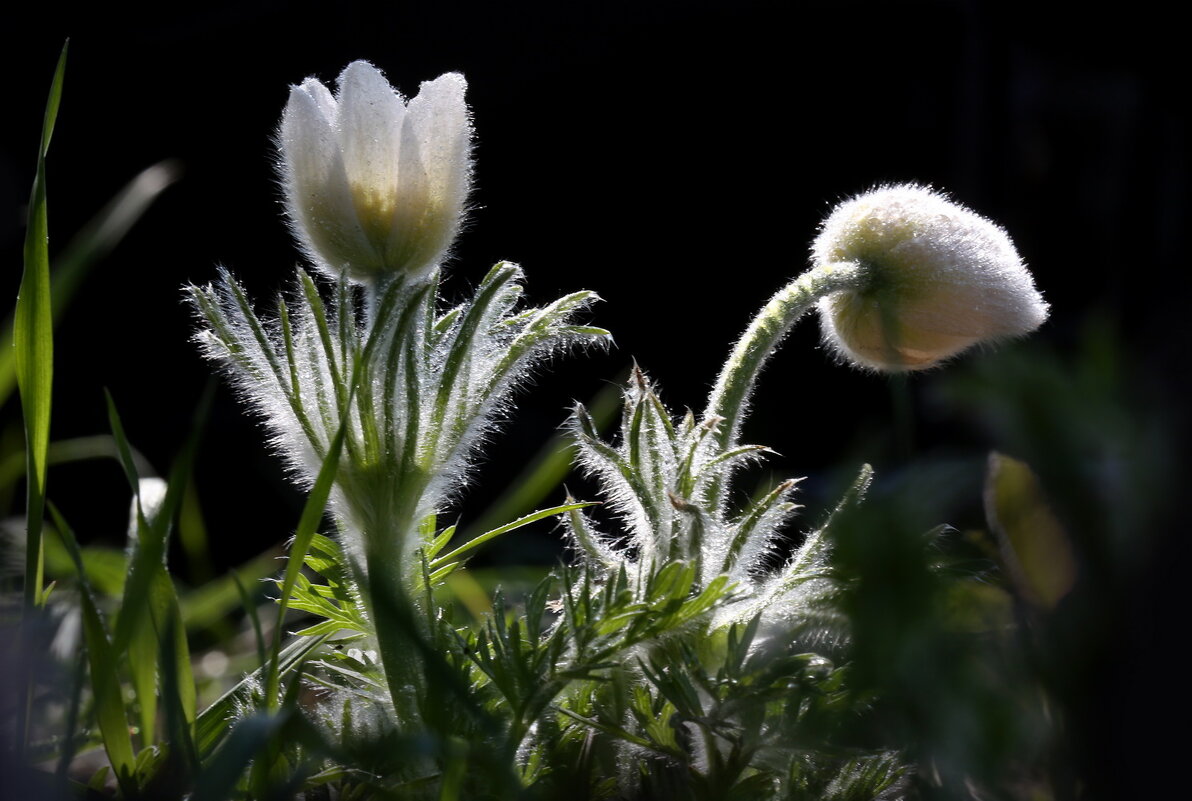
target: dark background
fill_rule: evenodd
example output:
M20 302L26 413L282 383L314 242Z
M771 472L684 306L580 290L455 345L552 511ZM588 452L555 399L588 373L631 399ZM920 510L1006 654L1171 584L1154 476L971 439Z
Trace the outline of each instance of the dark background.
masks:
M808 243L833 202L881 182L917 180L943 189L1008 228L1052 308L1052 318L1026 346L1073 354L1092 319L1114 331L1141 402L1129 415L1175 408L1187 385L1186 222L1188 218L1187 105L1173 25L1138 3L1097 15L1086 4L972 2L332 3L253 2L157 5L150 14L97 3L80 12L55 3L33 9L32 23L7 22L0 54L6 81L4 125L0 129L0 288L14 298L19 279L20 245L46 90L64 37L72 37L62 108L48 164L52 254L137 171L161 159L176 159L185 172L116 250L93 271L60 328L56 345L54 439L106 432L102 387L112 390L132 441L163 472L188 434L191 412L211 373L188 341L193 323L181 300L182 284L209 282L224 263L264 302L289 276L299 257L282 222L270 141L290 85L312 74L330 83L353 58L372 60L406 94L445 70L465 73L477 132L474 209L449 271L447 295L459 299L498 258L522 263L533 301L588 287L604 297L591 320L614 331L616 349L554 362L535 382L482 466L480 488L463 501L464 514L480 510L565 418L570 400L590 398L635 359L658 381L671 408L700 407L730 344L765 298L806 266ZM914 442L890 435L899 385L832 365L810 320L797 329L764 378L746 437L780 451L770 465L781 475L810 475L804 497L813 518L832 500L838 470L873 461L880 474L896 474L912 453L954 459L979 496L981 455L997 441L937 399L950 367L909 381ZM302 504L233 397L221 388L195 467L200 496L220 568L235 565L290 534ZM48 491L85 539L119 544L128 508L123 478L114 463L55 468ZM1170 611L1187 547L1175 522L1147 544L1145 580L1157 600L1122 599L1140 610L1123 645L1159 660ZM490 559L547 562L557 557L557 533L543 528ZM956 510L959 525L981 525L978 508ZM3 425L20 425L15 398L3 410ZM1129 739L1117 720L1106 753Z

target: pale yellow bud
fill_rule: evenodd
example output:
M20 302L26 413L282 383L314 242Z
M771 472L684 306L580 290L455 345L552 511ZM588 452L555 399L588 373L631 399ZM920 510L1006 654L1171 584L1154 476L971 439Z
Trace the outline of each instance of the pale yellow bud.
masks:
M845 263L858 265L865 271L859 288L839 291L818 302L824 339L842 357L855 365L885 371L905 371L929 368L973 345L1029 334L1047 318L1048 308L1007 234L999 226L929 188L909 184L879 188L839 204L822 225L811 252L816 267Z

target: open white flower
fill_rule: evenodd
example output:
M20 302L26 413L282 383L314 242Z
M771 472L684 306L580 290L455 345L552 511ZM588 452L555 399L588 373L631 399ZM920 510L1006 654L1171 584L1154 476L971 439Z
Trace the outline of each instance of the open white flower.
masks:
M459 229L469 188L471 127L464 97L466 86L463 76L451 72L421 85L420 93L407 102L370 63L356 60L341 72L335 96L315 77L293 86L279 127L280 169L287 212L295 235L311 260L332 277L345 273L356 281L369 281L384 273L405 273L409 277L423 276L445 257Z
M1007 233L993 222L927 188L910 184L877 188L840 204L823 223L811 253L816 267L847 264L862 268L861 286L827 295L819 303L824 340L846 359L859 366L886 371L927 369L975 344L1024 335L1039 327L1049 311Z

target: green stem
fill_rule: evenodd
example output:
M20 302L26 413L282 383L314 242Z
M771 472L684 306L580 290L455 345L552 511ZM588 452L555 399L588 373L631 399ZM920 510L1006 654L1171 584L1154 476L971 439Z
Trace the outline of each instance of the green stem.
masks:
M351 524L358 527L363 547L364 565L355 564L358 581L364 591L399 729L405 732L417 731L421 719L419 705L425 685L422 654L430 631L418 602L425 588L418 527L426 512L424 502L431 476L419 468L416 458L406 458L417 449L417 441L406 441L402 448L410 454L396 454L401 464L411 464L413 469L395 474L383 466L373 466L355 475L349 485L341 485L349 506L361 515Z
M727 450L736 445L740 427L757 377L777 346L797 321L823 297L842 290L859 287L865 279L865 271L857 264L844 262L820 266L804 273L774 295L752 321L725 364L709 399L703 419L720 418L721 422L712 435L717 451ZM724 481L715 481L710 496L717 508L723 500Z
M420 615L413 598L406 564L395 569L393 562L394 552L405 553L405 548L394 549L381 547L366 542L367 578L367 591L381 659L399 730L406 732L416 731L421 717L418 703L424 684L421 667L423 661L419 652L419 640L424 639L427 632L421 631L418 622ZM414 534L412 523L406 530L384 532L382 536L412 539ZM369 536L375 537L380 532L369 532Z

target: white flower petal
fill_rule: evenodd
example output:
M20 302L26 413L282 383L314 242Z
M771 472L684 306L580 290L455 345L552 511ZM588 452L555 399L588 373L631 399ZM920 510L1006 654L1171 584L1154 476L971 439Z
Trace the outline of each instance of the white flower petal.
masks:
M311 76L305 80L300 88L306 92L314 102L316 106L327 122L333 129L337 127L338 113L338 103L330 91L324 84Z
M309 79L301 85L292 87L279 130L282 180L287 211L295 234L309 257L337 274L356 253L372 249L353 215L343 215L342 209L352 207L352 193L340 149L339 136L334 126L336 115L335 101L325 87L315 79Z
M381 246L388 238L390 221L398 190L398 174L402 121L405 115L405 106L401 98L376 68L364 61L356 61L349 65L340 76L338 87L340 144L360 223L369 239Z
M409 101L402 136L399 173L402 195L414 202L402 204L396 209L387 252L405 264L421 263L428 268L442 260L457 233L470 181L470 148L471 128L465 100L466 82L461 74L449 73L422 84L418 95Z
M461 212L468 188L470 175L469 157L471 134L471 127L465 99L466 82L461 74L449 73L422 84L419 95L410 101L407 113L414 121L424 165L436 198L447 208Z
M423 269L432 265L438 254L438 233L430 229L443 227L442 216L433 200L428 175L423 162L422 148L415 125L415 118L408 113L402 126L399 173L401 202L394 205L385 251L387 262L392 265L399 265L403 268Z
M279 133L282 156L281 169L288 209L297 238L312 260L334 275L344 271L358 281L367 281L384 272L426 273L443 259L458 231L470 182L470 121L464 98L466 83L459 74L448 74L423 84L421 93L407 105L374 66L357 60L342 71L335 97L314 78L293 89Z

